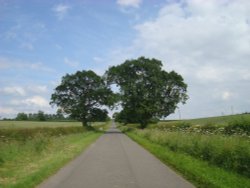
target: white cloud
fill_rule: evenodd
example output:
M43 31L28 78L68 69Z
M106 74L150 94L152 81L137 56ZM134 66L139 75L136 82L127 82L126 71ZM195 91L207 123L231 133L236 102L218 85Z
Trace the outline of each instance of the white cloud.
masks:
M48 89L46 85L34 85L36 86L32 85L34 86L29 86L28 89L30 92L37 93L44 93L48 92Z
M78 61L74 61L69 59L66 57L64 59L64 63L69 66L75 68L77 68L78 67L80 63Z
M36 70L48 72L54 72L54 70L44 65L45 64L41 62L38 62L34 63L27 63L26 65L24 64L27 68L29 68L33 70Z
M222 93L222 99L226 101L227 100L228 100L232 97L232 93L228 91L226 91Z
M47 107L49 106L49 102L44 98L40 96L34 96L30 98L29 98L24 101L27 105L33 105L41 107Z
M243 19L241 15L237 20L231 13L230 9L226 7L216 7L214 11L207 15L199 14L199 11L195 12L191 6L196 3L188 4L186 8L184 8L179 4L168 5L161 10L157 19L153 21L146 22L135 27L139 34L136 43L141 47L143 43L143 50L148 52L152 51L151 54L156 52L160 55L172 61L176 61L176 57L182 61L182 63L186 63L190 65L199 65L209 63L219 63L222 61L229 60L228 64L235 60L236 57L241 56L249 56L250 42L249 44L250 38L249 25L246 23L247 15ZM205 4L200 4L201 9L206 9ZM186 62L186 57L189 57L189 62Z
M12 99L10 102L11 105L17 105L15 106L25 105L39 107L49 107L49 103L44 97L40 96L34 96L24 99Z
M40 22L35 22L32 20L28 18L27 19L25 22L19 20L15 21L17 22L17 24L9 28L3 35L4 39L11 43L15 44L21 48L26 50L30 50L30 51L35 49L35 45L44 34L47 31L46 26L44 23Z
M42 71L49 72L53 72L54 70L44 65L44 63L40 62L31 63L31 62L24 61L17 59L12 59L4 57L0 57L0 70L3 69L28 69Z
M138 36L135 42L135 46L143 52L152 56L156 55L167 62L167 66L176 67L181 64L186 69L190 69L194 71L187 71L193 74L195 70L205 69L213 74L217 71L214 68L220 66L226 68L231 66L241 69L244 67L249 69L249 66L244 66L249 64L250 50L250 27L247 21L250 17L250 3L243 1L241 1L246 3L229 2L226 4L219 3L218 1L209 1L207 2L194 0L192 1L185 1L185 6L180 3L168 4L160 10L158 17L152 21L148 21L138 25L135 27L138 32ZM198 67L200 69L193 69Z
M117 4L123 7L131 7L138 8L140 5L142 1L143 0L117 0Z
M13 86L11 87L5 87L2 89L0 89L0 93L2 93L10 95L14 95L25 96L26 94L26 92L24 88L17 86Z
M9 95L18 96L22 96L22 97L27 95L29 94L33 94L38 93L36 94L47 93L48 91L48 89L46 85L32 85L28 86L10 86L2 87L4 88L0 89L0 93L6 94Z
M63 20L63 19L68 12L71 7L69 5L63 4L60 4L56 5L53 9L53 10L56 14L56 16L57 16L59 20Z
M6 115L18 113L12 108L4 108L0 107L0 114L2 115Z
M242 79L240 77L243 79L247 79L247 75L241 73L241 70L237 70L233 69L230 67L221 66L220 64L217 65L212 63L211 65L197 66L195 71L194 74L199 81L205 83L212 82L210 83L215 82L219 83L220 82L224 82L232 79L232 75L236 75L235 74L239 75L239 77L238 79Z

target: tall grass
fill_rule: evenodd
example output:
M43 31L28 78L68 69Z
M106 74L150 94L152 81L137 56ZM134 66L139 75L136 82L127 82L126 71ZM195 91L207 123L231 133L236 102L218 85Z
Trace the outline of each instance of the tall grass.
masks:
M98 124L90 131L81 127L74 126L72 127L62 127L50 128L46 127L40 128L4 129L0 129L0 187L11 187L26 188L33 187L50 175L80 152L101 135L101 131L94 131L100 127L107 127L107 124Z
M50 175L54 173L62 166L68 161L74 157L81 152L91 143L99 137L102 133L86 132L84 133L72 134L56 137L45 137L35 138L28 140L24 142L17 141L13 141L8 143L1 144L0 149L1 152L0 155L4 161L0 165L0 187L23 188L29 188L34 187L43 180Z
M70 134L85 132L87 130L82 127L60 127L52 128L46 127L43 127L39 128L35 128L29 129L31 128L12 129L0 129L0 141L15 140L21 140L23 141L37 137L45 136L46 137L54 136L58 136Z
M195 157L209 162L210 163L223 168L229 170L236 172L245 176L250 177L250 140L248 139L238 137L215 135L205 135L197 133L173 132L158 130L152 130L148 129L146 130L136 130L135 133L139 136L143 137L155 143L166 146L172 150L172 151L183 152Z

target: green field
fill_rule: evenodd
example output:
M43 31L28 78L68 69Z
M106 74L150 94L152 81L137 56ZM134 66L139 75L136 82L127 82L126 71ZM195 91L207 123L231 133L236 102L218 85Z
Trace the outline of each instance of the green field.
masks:
M102 122L93 124L94 129L84 129L81 125L81 123L75 122L47 122L1 121L0 126L0 187L13 188L30 188L35 186L54 173L66 163L75 157L97 139L109 125L109 123Z
M204 125L211 124L217 126L227 126L229 122L236 121L243 119L250 121L250 114L241 114L239 115L235 115L223 116L213 117L205 118L191 119L181 120L165 121L161 121L157 124L160 125L165 125L172 124L178 122L187 122L192 124L193 125Z
M120 126L121 130L126 133L132 138L151 152L164 162L180 172L188 179L192 181L197 187L220 188L229 188L242 187L246 188L250 187L250 117L249 113L244 115L240 115L217 117L186 120L178 121L162 121L156 124L151 124L145 129L138 129L138 124L129 124L125 126Z
M56 127L70 127L75 126L73 127L78 127L82 126L82 123L80 122L58 122L40 121L0 121L0 129L5 128L9 129L24 128L29 128L46 127L51 127L49 128ZM102 124L105 124L105 122L95 122L94 124L93 122L93 126L98 126Z

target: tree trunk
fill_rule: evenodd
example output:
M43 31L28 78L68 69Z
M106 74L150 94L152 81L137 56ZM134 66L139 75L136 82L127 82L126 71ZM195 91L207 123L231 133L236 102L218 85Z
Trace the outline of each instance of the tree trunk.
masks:
M82 126L84 127L88 127L88 122L86 121L82 121Z
M140 124L140 128L143 129L147 127L148 122L146 121L141 121Z
M82 125L84 130L92 131L95 129L86 121L82 121Z

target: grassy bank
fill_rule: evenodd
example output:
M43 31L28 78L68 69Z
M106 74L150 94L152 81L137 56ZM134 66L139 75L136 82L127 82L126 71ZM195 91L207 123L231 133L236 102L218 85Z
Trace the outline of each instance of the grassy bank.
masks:
M66 163L82 152L85 148L96 140L102 133L98 131L91 131L85 130L81 127L74 127L41 128L29 129L0 129L0 187L11 187L26 188L33 187L55 172ZM99 125L96 125L96 129L98 129Z
M169 164L195 183L199 187L226 187L230 188L241 187L250 187L250 114L245 114L243 115L239 115L218 117L197 119L181 121L168 121L150 125L144 130L138 129L138 124L129 124L125 126L121 126L121 129L129 135L129 136L142 145L167 164Z
M211 164L221 167L227 170L233 171L246 176L250 178L250 140L245 138L228 136L214 135L206 135L195 133L173 132L157 130L151 130L137 130L133 132L141 137L145 138L155 143L168 147L171 151L182 152L202 160L207 161Z
M177 152L171 151L168 147L158 144L154 143L151 141L133 132L126 132L130 137L148 150L162 161L183 174L186 178L194 183L197 187L204 188L235 188L237 187L246 188L250 187L250 180L247 178L239 175L235 173L224 170L215 166L211 165L206 161L203 161L195 158L182 152Z

